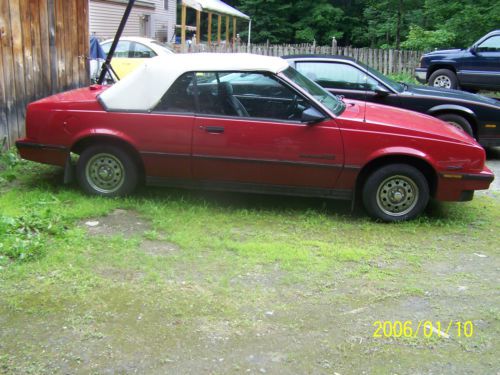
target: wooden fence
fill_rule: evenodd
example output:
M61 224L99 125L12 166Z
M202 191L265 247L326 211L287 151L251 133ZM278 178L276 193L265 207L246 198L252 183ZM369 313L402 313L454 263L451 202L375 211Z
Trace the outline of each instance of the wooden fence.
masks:
M24 135L25 106L32 101L65 90L88 84L87 59L89 46L88 31L88 0L0 0L0 145L12 146L16 138Z
M423 52L417 51L385 49L355 48L350 47L324 46L317 46L312 44L286 45L252 44L248 50L247 45L223 46L201 44L189 47L188 52L248 52L256 54L275 56L280 56L300 54L341 55L352 57L380 71L385 74L395 74L404 73L413 74L415 69L419 64L420 58Z

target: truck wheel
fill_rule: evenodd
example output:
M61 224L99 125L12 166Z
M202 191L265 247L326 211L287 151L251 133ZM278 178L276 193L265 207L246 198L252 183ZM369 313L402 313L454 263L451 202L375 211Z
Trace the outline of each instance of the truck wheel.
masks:
M127 195L133 192L138 182L138 169L134 160L123 150L116 146L102 145L94 145L84 150L78 159L76 171L79 184L84 191L89 194L110 197Z
M393 222L409 220L418 216L425 208L429 200L429 188L428 183L424 175L417 169L409 165L403 164L392 164L380 168L374 171L367 179L363 187L363 203L365 208L369 215L376 219L388 222Z
M462 130L471 136L473 136L473 132L472 127L467 119L459 115L453 114L444 114L436 116L440 119Z
M429 86L440 87L438 88L457 89L458 87L458 80L454 72L450 70L446 69L440 69L432 73L430 77L428 82Z

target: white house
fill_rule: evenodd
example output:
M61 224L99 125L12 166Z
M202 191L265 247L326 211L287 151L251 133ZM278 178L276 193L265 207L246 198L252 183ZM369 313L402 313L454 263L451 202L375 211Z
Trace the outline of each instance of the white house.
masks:
M164 42L168 42L173 41L176 21L176 0L136 0L122 35L125 36L138 36L154 38ZM128 2L127 0L89 0L89 31L90 35L94 35L100 39L106 39L114 37Z

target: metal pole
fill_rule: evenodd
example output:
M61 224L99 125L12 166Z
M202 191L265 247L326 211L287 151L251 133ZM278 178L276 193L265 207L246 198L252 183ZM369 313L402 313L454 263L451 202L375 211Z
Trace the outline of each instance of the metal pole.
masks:
M133 6L136 0L129 0L128 4L126 8L120 23L114 39L105 61L102 66L101 70L100 75L97 81L98 84L102 84L107 73L110 69L111 65L110 64L118 43L130 14Z
M187 52L185 51L186 43L186 6L183 2L182 4L181 15L181 48L182 52Z
M252 21L250 18L249 22L248 35L247 47L247 51L248 53L250 52L251 44L251 33L252 25Z

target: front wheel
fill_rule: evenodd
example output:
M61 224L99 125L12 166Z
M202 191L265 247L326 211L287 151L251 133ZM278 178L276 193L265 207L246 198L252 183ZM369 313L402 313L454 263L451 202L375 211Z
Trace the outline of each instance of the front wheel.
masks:
M446 69L439 69L433 73L429 78L429 86L432 86L440 88L453 89L458 89L458 80L456 75L453 71Z
M79 184L83 190L89 194L111 197L118 196L124 196L133 192L138 182L138 168L132 157L119 147L106 145L94 145L84 150L78 160L76 171Z
M418 216L425 208L429 200L429 188L427 180L423 174L416 168L405 164L392 164L380 168L373 172L367 179L363 187L363 200L364 206L371 217L389 222L403 221L412 219Z

